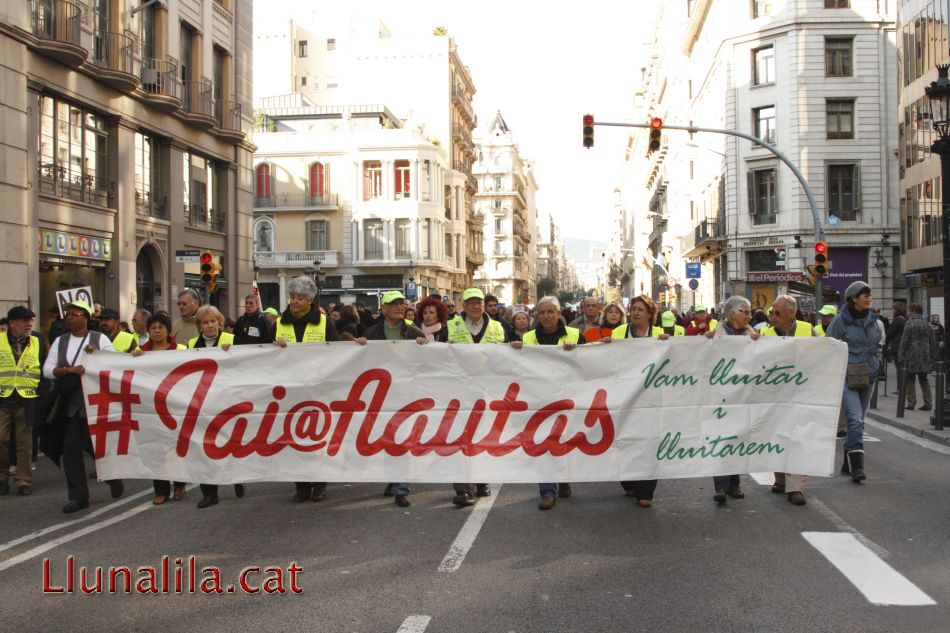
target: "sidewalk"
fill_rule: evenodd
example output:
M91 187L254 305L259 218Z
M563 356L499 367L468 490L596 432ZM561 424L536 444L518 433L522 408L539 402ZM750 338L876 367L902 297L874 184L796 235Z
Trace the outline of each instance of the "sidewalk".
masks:
M867 418L892 426L929 440L946 445L950 445L950 420L946 420L950 410L945 417L945 429L941 431L935 430L931 417L934 411L905 410L902 418L897 418L898 397L896 393L897 389L896 371L894 363L888 363L887 386L885 390L883 381L878 383L878 390L877 409L869 408ZM922 406L922 399L919 386L917 384L917 406ZM934 374L930 374L930 381L931 389L935 391L935 383ZM935 392L934 399L938 398Z

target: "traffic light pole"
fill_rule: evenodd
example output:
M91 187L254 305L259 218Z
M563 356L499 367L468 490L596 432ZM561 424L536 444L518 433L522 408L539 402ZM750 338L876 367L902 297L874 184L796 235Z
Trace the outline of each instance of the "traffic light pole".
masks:
M752 135L734 130L684 126L668 125L664 123L662 129L669 129L686 131L690 133L710 133L727 135L747 139L767 149L788 166L798 180L805 193L811 209L814 226L814 238L816 243L823 240L823 234L817 204L811 189L803 175L797 167L790 159L774 146ZM651 128L651 124L601 122L597 121L593 124L599 126L646 128ZM823 297L822 278L818 276L815 286L816 311L823 306Z

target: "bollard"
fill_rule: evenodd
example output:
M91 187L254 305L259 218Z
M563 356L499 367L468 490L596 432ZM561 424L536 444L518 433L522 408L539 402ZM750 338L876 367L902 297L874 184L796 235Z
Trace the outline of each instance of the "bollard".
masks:
M880 380L876 378L873 385L871 399L870 398L869 409L878 409L878 404L877 400L878 396L878 392Z
M936 430L944 430L945 381L946 381L944 361L939 359L936 363L935 388L934 413L932 423Z
M896 417L900 419L904 417L906 387L906 377L905 366L903 362L896 363L897 373L898 399Z

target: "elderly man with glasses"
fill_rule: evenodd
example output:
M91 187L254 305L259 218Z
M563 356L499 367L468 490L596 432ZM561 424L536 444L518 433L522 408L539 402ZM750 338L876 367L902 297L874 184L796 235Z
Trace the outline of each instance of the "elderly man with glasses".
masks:
M576 318L568 325L579 330L580 337L583 338L584 334L587 329L600 327L600 305L598 300L594 297L586 297L583 301L581 307L581 315Z
M170 335L177 341L187 341L200 335L200 331L197 324L196 318L196 314L200 304L200 297L195 289L188 288L178 293L177 305L180 313L180 318L174 321Z

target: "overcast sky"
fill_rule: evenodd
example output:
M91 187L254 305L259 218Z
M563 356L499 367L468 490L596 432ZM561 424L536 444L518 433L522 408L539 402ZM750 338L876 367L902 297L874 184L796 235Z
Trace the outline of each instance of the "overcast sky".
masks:
M585 111L604 121L624 121L630 117L632 93L638 88L641 67L645 64L644 44L653 36L652 1L609 1L603 0L561 4L520 0L467 2L422 0L401 2L361 0L358 4L362 12L378 15L394 36L430 34L437 25L446 27L458 46L459 56L470 69L477 91L473 102L480 123L487 125L499 109L520 145L522 157L535 161L535 174L539 187L537 202L540 210L551 211L564 236L608 241L613 225L613 189L619 186L626 134L622 129L596 128L594 150L582 148L581 121ZM310 10L355 5L325 0L280 0L288 10L302 6ZM257 0L255 10L272 12L281 2Z

